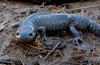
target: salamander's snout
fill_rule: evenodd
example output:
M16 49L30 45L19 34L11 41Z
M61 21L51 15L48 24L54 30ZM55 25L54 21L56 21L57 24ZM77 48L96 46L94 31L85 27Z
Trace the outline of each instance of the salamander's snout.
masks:
M29 32L31 33L23 33L25 32L21 33L17 32L16 35L17 40L21 41L22 42L28 42L32 41L35 37L35 33Z
M16 38L21 38L21 36L17 31L16 36ZM33 35L32 33L29 33L29 34L30 39Z

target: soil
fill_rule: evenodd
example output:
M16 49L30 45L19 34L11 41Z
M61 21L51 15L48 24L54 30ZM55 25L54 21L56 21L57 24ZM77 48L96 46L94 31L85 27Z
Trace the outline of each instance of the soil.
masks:
M4 1L0 1L0 63L2 62L1 60L3 56L3 59L7 59L12 57L16 57L17 58L21 61L22 65L100 65L100 37L97 37L95 36L91 33L82 31L82 37L84 41L82 45L81 43L78 47L77 45L70 42L71 37L72 38L71 34L67 31L62 32L58 33L55 35L51 35L47 33L47 39L48 39L46 43L48 43L49 49L41 42L39 36L36 38L36 42L24 43L18 42L15 37L16 32L21 23L22 20L29 15L38 12L54 12L73 13L82 15L87 17L91 19L95 22L100 23L100 2L99 0L82 2L71 3L67 3L62 5L55 6L57 5L45 5L47 6L41 5L35 5L31 3L25 2L16 1L12 1L2 0ZM16 62L12 63L10 64L12 65L20 65ZM58 47L54 49L55 45L56 47L58 43ZM6 65L7 63L5 62L6 64L0 64L1 65Z

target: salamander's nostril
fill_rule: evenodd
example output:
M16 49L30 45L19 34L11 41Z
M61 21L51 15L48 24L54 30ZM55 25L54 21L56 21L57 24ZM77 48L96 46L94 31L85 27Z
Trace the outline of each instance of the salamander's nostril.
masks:
M32 36L34 34L30 33L29 32L29 36Z

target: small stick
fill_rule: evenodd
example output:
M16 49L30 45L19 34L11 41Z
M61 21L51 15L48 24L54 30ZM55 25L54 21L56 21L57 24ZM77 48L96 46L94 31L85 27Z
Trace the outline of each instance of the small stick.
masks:
M63 14L66 8L65 6L64 6L61 11Z
M78 47L77 49L79 53L80 50L82 50L82 47L81 49L78 42L76 42L76 43Z
M13 62L1 61L0 60L0 64L12 64Z
M56 49L60 43L59 41L54 48L42 59L44 60Z
M78 8L70 9L64 11L72 11L84 9L93 8L99 6L100 6L100 5L93 5L89 6L86 6Z
M81 15L84 16L84 9L81 10Z
M61 60L58 59L56 60L55 61L50 63L49 65L53 65Z
M43 2L41 6L41 7L45 7L44 6L46 2Z
M3 0L7 3L5 4L9 4L8 0Z
M96 55L96 51L95 42L93 42L93 47L92 56Z
M22 65L26 65L25 64L21 58L20 59L20 60L22 64Z

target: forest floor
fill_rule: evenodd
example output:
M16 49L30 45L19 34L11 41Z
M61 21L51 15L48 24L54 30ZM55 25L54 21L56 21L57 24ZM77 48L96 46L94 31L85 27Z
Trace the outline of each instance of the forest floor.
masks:
M22 19L23 19L29 15L33 13L40 12L57 12L62 13L60 12L67 13L73 13L82 15L87 17L91 19L95 22L100 23L100 2L99 0L93 1L84 2L70 3L65 4L57 6L53 5L45 5L47 6L39 5L34 5L30 3L26 2L14 1L10 1L2 0L4 1L0 1L0 63L4 63L0 65L10 64L8 63L11 62L11 65L19 65L18 62L14 62L17 60L7 62L8 59L12 59L12 57L18 58L17 61L19 58L20 63L22 63L22 65L100 65L100 38L95 36L91 33L82 31L82 37L84 41L83 44L79 45L80 46L75 45L69 41L72 38L70 33L66 31L64 32L58 33L55 35L49 35L49 33L47 33L47 42L51 49L47 49L47 48L40 40L39 35L36 39L36 42L26 43L21 43L16 41L15 36L17 30L20 24ZM60 48L56 48L59 46L60 46Z

